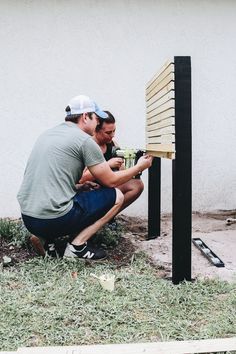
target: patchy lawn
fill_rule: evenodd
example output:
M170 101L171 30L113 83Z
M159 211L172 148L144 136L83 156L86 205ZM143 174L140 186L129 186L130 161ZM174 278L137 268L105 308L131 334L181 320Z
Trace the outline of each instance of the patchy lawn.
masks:
M136 255L129 264L119 267L114 263L107 261L102 264L92 264L72 260L35 258L20 264L17 268L5 268L0 274L1 289L0 300L1 304L0 321L0 350L15 350L19 347L28 346L72 345L102 343L123 343L143 341L199 339L236 336L236 285L217 281L197 281L193 283L185 283L175 286L169 281L159 278L158 271L150 265L142 255ZM109 292L103 289L97 281L89 273L100 274L110 272L116 274L115 292Z
M5 254L14 259L13 265L1 268L0 277L0 303L1 307L0 316L0 350L14 350L23 346L40 346L119 343L172 340L200 339L236 336L236 283L229 283L216 280L201 280L174 285L169 281L163 278L163 270L153 266L144 254L134 254L135 248L127 239L122 237L117 247L108 251L110 257L102 263L92 263L75 260L55 259L35 257L32 250L20 247L17 242L9 245L9 240L2 239L2 243ZM103 289L91 273L98 275L106 273L112 273L116 275L115 289L112 293Z

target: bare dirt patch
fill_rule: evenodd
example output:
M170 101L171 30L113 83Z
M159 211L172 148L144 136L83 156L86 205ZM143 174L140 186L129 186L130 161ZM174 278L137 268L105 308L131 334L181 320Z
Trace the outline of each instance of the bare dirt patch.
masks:
M236 218L236 211L218 211L220 212L202 214L198 213L193 213L192 224L192 237L201 238L207 245L224 263L225 267L219 268L210 263L208 259L192 244L192 278L218 278L222 280L232 281L236 281L236 259L235 255L236 245L236 223L227 226L226 219L230 217ZM161 235L156 239L147 241L147 220L136 218L127 218L123 215L123 219L127 225L127 233L124 235L131 240L135 245L136 251L140 250L146 253L152 262L163 269L163 275L167 277L171 277L172 259L172 220L171 215L165 215L162 217L161 230Z

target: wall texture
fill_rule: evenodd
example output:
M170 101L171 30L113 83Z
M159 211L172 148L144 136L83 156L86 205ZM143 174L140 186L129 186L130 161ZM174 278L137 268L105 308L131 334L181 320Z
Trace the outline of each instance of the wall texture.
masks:
M193 209L198 211L236 208L236 102L235 98L236 86L236 51L235 47L236 29L236 2L227 0L118 0L44 0L40 1L34 0L0 0L0 33L1 45L0 68L1 153L0 160L0 217L20 215L16 197L22 178L26 162L34 141L42 131L59 123L64 120L64 108L71 97L81 93L90 95L105 109L111 110L117 118L117 139L122 147L145 147L145 84L166 61L176 55L190 55L192 59L193 135ZM162 169L162 197L163 211L171 211L171 162L164 161ZM147 173L143 177L146 186L146 190L137 202L126 211L130 214L147 216Z

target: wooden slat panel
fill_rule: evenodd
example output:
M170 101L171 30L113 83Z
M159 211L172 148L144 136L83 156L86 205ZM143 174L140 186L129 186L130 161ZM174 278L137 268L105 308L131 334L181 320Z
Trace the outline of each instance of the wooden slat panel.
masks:
M147 125L150 125L168 118L174 118L175 112L176 111L172 108L171 108L167 110L163 112L162 112L155 116L150 118L147 118Z
M147 151L156 151L171 152L175 152L175 144L153 144L147 143L146 148Z
M147 106L147 113L151 112L152 111L156 108L162 105L170 100L175 98L175 94L173 90L170 91L165 95L158 99L157 99L151 104Z
M174 108L175 107L175 103L174 99L169 100L167 103L166 103L155 109L149 113L147 113L147 119L154 117L159 114L171 108Z
M174 134L170 134L168 135L164 135L151 137L147 137L147 140L148 144L163 143L171 143L175 142L175 136Z
M156 84L156 85L152 90L148 92L146 90L146 99L148 100L150 99L161 90L165 87L169 86L171 90L171 88L173 85L174 77L175 79L174 73L170 73L169 75L165 77L162 81Z
M175 159L175 90L175 85L174 81L175 77L174 70L174 64L170 61L164 65L158 73L152 78L147 85L146 92L146 150L151 152L153 156L169 158Z
M166 69L151 82L150 85L147 86L146 91L148 95L158 83L159 84L166 76L167 76L171 73L174 73L174 65L172 62L170 65L166 67Z
M173 90L174 90L174 81L170 81L172 82L167 82L169 83L165 85L160 91L156 92L155 93L151 98L146 100L147 102L147 107L149 106L158 99L165 95L169 92Z
M170 126L162 128L149 131L146 132L147 136L147 138L155 136L161 136L169 134L175 134L175 127L173 126Z
M147 132L150 131L156 130L166 127L173 126L174 128L175 121L174 117L170 117L172 118L168 118L163 120L159 122L157 122L153 124L147 125Z

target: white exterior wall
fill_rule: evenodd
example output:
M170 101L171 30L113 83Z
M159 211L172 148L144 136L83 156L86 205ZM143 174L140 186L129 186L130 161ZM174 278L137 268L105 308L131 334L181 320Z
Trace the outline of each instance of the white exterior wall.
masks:
M192 59L193 155L193 210L236 209L236 79L236 51L235 47L236 29L236 1L218 0L70 0L20 0L0 0L0 32L1 44L0 67L0 102L1 122L0 139L1 145L0 168L0 217L20 215L16 195L21 182L25 165L33 144L40 133L64 120L64 109L69 99L78 94L87 94L96 100L100 106L113 112L117 120L117 139L122 147L145 147L145 84L167 60L175 56L190 55ZM162 201L163 211L171 211L171 162L166 160L162 163ZM136 203L127 210L129 215L147 216L147 171L143 174L146 190Z

